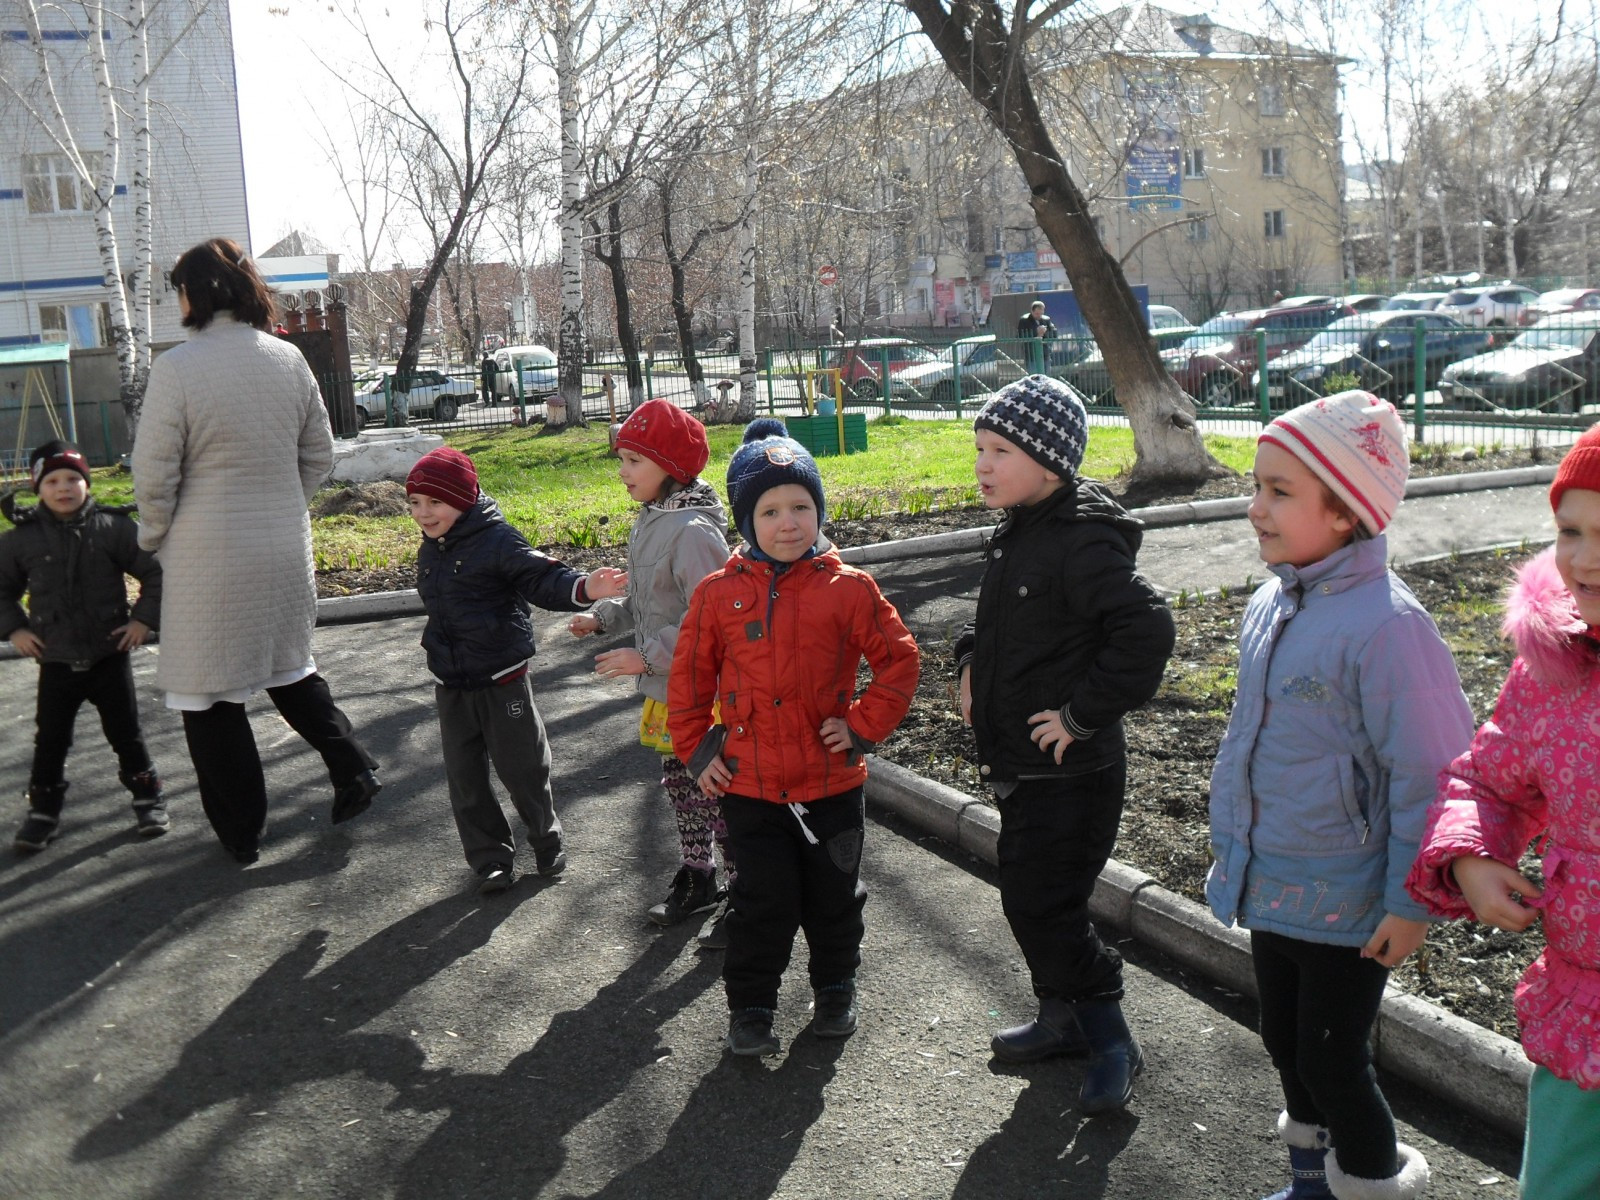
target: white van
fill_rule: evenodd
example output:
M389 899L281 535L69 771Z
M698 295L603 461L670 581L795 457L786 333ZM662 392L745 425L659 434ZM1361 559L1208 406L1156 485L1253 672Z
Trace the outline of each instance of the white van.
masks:
M517 398L517 377L520 370L523 397L531 399L547 397L559 391L557 358L554 352L546 346L535 344L502 347L493 354L496 370L494 390L497 397Z

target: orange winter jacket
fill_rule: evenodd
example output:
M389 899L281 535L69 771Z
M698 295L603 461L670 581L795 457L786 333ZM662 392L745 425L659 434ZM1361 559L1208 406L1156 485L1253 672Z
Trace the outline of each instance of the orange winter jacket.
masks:
M695 589L681 627L669 679L669 725L676 751L696 777L719 752L732 773L731 794L779 803L803 802L839 794L861 785L867 776L862 753L888 736L908 712L919 675L919 653L911 633L868 573L845 565L832 549L786 567L752 558L741 548L722 569L707 576ZM829 752L818 732L824 719L843 716L858 746L854 752ZM857 697L857 667L864 657L873 672L871 684ZM720 703L720 724L713 724L713 705Z

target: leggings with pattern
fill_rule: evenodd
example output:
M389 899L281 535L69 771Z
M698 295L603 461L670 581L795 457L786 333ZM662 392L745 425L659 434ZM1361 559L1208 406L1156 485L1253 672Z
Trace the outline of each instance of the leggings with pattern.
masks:
M709 873L715 868L714 845L721 848L726 877L730 885L736 877L735 865L728 850L726 829L719 802L705 794L690 775L685 764L675 756L665 755L662 759L662 784L673 807L679 834L682 864L696 870Z

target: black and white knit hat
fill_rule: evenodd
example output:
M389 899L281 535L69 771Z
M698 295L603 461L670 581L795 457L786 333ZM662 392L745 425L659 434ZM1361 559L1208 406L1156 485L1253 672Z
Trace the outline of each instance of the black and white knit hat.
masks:
M1075 475L1084 458L1088 437L1087 414L1082 401L1074 390L1051 377L1035 374L1018 380L999 390L985 405L974 421L974 430L988 430L1009 441L1047 469L1065 478Z
M821 477L812 455L798 442L792 438L781 420L769 417L756 419L747 426L742 444L733 454L727 473L727 492L735 526L751 546L756 546L752 516L757 502L768 489L791 483L805 487L815 501L819 524L825 520L826 510Z

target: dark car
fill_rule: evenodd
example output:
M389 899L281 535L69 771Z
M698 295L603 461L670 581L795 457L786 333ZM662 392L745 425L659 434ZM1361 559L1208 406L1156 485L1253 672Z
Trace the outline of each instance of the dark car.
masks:
M1451 318L1433 312L1396 310L1361 313L1336 320L1303 346L1268 363L1267 372L1268 397L1289 407L1352 385L1396 401L1414 390L1415 366L1415 326L1420 322L1424 327L1423 353L1425 390L1432 387L1448 364L1486 351L1492 342L1488 331L1467 328ZM1258 383L1253 375L1251 388Z
M1241 403L1247 399L1249 377L1257 368L1256 331L1264 332L1268 361L1299 348L1338 317L1351 315L1351 310L1341 302L1292 308L1279 307L1224 313L1205 323L1178 348L1161 355L1181 388L1201 405L1217 407Z
M1555 412L1576 412L1581 405L1600 399L1600 314L1576 314L1552 316L1519 334L1508 346L1452 364L1444 370L1438 385L1445 405L1478 410L1539 409Z

